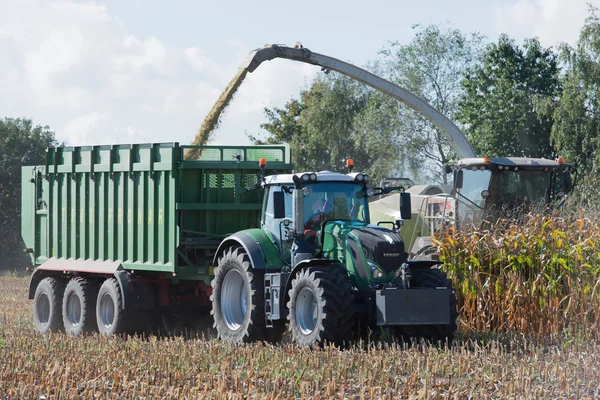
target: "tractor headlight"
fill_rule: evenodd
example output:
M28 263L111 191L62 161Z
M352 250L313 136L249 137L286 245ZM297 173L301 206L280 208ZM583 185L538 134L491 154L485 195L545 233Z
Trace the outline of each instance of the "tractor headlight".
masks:
M373 277L377 279L383 278L385 275L385 274L377 264L371 261L367 261L367 262L369 266Z
M315 173L306 173L302 175L301 175L300 179L304 182L309 182L318 180L317 179L317 174Z

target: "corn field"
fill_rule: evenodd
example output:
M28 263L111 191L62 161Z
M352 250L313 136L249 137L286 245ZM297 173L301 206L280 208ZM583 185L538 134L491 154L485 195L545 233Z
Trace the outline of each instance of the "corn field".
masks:
M360 343L350 350L341 350L331 347L318 350L302 349L288 344L277 346L254 344L238 346L228 345L213 339L141 337L105 338L97 335L74 339L61 334L41 336L34 333L31 321L31 303L27 298L27 278L7 276L0 279L0 399L88 398L127 399L165 398L170 399L233 399L254 398L351 399L506 398L551 398L596 399L600 394L600 346L597 342L572 339L548 346L519 335L473 334L469 337L463 334L450 348L423 344L403 345L383 342Z
M493 227L493 231L477 231L449 233L439 236L437 240L442 260L456 290L460 306L462 329L466 332L489 331L501 333L519 333L542 339L559 338L564 335L598 340L600 332L600 224L598 219L570 218L551 216L530 215L520 224L506 224Z

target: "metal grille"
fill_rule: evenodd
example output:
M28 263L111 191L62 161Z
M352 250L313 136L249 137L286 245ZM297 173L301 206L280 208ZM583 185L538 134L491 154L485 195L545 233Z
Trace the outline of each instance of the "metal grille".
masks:
M200 153L192 159L199 161L254 161L258 162L260 158L266 158L268 162L291 162L285 158L288 156L284 146L248 146L244 147L210 146L203 147L199 146L182 146L185 160L193 150Z
M244 188L246 188L250 187L254 185L258 182L258 176L253 174L244 174L242 180Z
M235 186L235 179L234 174L224 174L223 173L222 178L220 183L222 188L234 188Z

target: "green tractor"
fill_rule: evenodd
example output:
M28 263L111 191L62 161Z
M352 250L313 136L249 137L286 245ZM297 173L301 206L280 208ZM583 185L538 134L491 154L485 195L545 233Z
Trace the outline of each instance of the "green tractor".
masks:
M229 342L280 341L288 325L292 340L302 346L310 346L326 342L338 344L355 339L362 327L388 327L401 338L421 337L436 341L452 340L456 327L457 310L454 291L446 275L439 267L439 262L430 260L407 260L404 243L399 234L400 220L376 225L370 225L368 197L400 191L400 211L402 219L410 218L410 195L401 187L369 188L367 174L348 173L316 172L263 176L254 189L264 190L261 226L231 234L222 241L215 254L211 301L215 327L221 339Z

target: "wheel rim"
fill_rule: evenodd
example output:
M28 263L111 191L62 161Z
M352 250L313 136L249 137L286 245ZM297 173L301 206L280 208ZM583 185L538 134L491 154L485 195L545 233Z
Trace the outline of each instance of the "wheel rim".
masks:
M100 304L100 310L101 322L104 327L108 329L113 325L115 316L115 307L114 302L111 296L106 292L102 297Z
M312 289L304 287L300 292L297 297L295 314L297 323L300 330L303 334L307 335L314 331L317 322L318 310L316 299Z
M247 310L247 295L246 284L239 270L232 269L224 276L223 285L220 298L221 312L228 328L232 330L236 330L240 328L245 319Z
M50 301L46 293L41 293L37 301L37 316L40 323L44 325L49 323L50 317Z
M67 317L70 324L74 327L78 326L80 322L81 316L81 302L79 298L75 293L71 293L68 298L67 303Z

